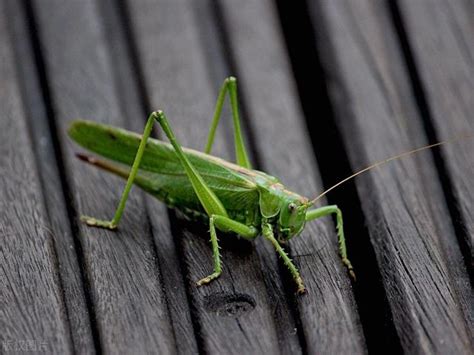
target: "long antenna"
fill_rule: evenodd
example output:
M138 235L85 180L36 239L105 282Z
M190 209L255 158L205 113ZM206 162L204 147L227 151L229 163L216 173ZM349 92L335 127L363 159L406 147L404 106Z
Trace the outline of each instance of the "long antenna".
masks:
M421 151L430 149L449 143L457 141L464 139L473 138L474 134L469 134L442 141L405 152L377 162L370 165L364 168L345 178L329 188L320 194L314 199L310 201L311 205L327 194L331 191L350 180L374 168L387 163L407 156Z

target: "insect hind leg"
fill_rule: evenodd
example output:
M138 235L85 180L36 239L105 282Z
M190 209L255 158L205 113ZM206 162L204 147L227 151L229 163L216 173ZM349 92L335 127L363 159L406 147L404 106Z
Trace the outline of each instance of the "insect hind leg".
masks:
M221 263L221 258L219 250L218 240L216 231L216 227L220 230L226 232L233 232L238 234L246 239L251 240L255 239L259 233L255 227L248 226L224 216L216 215L212 215L209 220L211 241L214 264L214 272L210 275L198 281L196 285L200 286L207 284L219 277L222 272Z
M147 121L141 141L127 181L120 201L114 216L112 220L108 221L86 216L81 217L81 220L91 226L112 229L116 229L123 213L127 199L135 178L138 172L139 167L146 145L147 140L151 133L155 120L159 123L169 140L188 177L199 200L206 212L210 216L215 215L227 216L227 212L219 199L206 183L200 174L194 167L184 153L171 128L165 115L162 111L156 111L151 113Z
M146 142L150 135L152 130L155 117L155 113L152 113L148 119L133 163L123 192L114 216L112 220L102 220L88 216L81 216L81 220L90 226L105 228L113 230L117 228L118 224L121 219L129 193L132 187L135 178L138 172L140 163L146 146Z
M237 94L237 82L236 78L231 76L225 79L218 96L206 146L204 150L206 154L210 153L212 148L216 131L221 115L226 93L228 92L230 100L233 121L234 137L236 160L237 164L246 168L251 168L251 166L245 146L243 136L241 130Z

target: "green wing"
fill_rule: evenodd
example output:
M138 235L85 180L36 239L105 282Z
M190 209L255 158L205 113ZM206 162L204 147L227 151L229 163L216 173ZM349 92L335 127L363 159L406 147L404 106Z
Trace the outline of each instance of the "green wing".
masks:
M156 139L149 139L134 183L172 207L190 208L191 210L202 211L200 203L187 177L183 168L170 144ZM183 148L185 153L210 187L216 194L228 211L236 211L255 210L258 206L258 192L255 178L266 174L243 168L219 158L190 149ZM141 139L140 135L126 130L90 121L77 120L72 123L68 132L71 138L81 146L104 157L120 164L115 164L94 160L95 164L120 176L127 178L129 168L132 164Z

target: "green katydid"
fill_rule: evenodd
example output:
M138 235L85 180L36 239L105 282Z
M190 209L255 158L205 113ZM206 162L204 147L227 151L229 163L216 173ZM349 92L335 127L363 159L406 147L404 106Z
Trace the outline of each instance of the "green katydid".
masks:
M355 278L352 265L347 256L341 210L335 205L311 209L316 201L337 186L374 167L413 153L446 143L446 141L419 148L376 163L350 176L311 200L288 190L274 177L251 168L241 131L237 99L237 83L233 76L225 80L219 93L208 138L204 153L181 147L172 130L163 111L152 112L148 119L142 136L122 129L89 121L78 120L73 122L69 130L70 137L83 147L113 161L111 162L80 154L80 158L94 165L127 179L126 185L113 219L109 221L100 220L92 217L82 216L81 220L91 226L116 229L123 213L130 189L134 183L171 207L179 209L191 218L203 217L209 222L214 265L214 272L196 283L200 286L206 284L220 276L222 269L216 230L235 233L245 239L252 240L261 235L271 242L294 278L298 293L305 293L304 283L297 268L280 244L300 234L307 222L329 215L336 215L338 242L340 255L351 276ZM236 164L210 155L226 94L229 95L233 118ZM149 138L155 121L159 123L171 144L162 141Z

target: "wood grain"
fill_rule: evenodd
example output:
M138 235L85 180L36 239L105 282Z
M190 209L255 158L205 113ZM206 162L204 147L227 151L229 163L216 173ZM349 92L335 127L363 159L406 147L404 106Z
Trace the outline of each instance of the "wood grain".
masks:
M363 269L378 269L352 285L338 257L336 233L331 217L308 223L304 233L286 246L305 280L309 293L295 297L293 282L271 246L261 237L253 243L219 232L224 274L208 287L197 288L194 282L213 271L208 227L188 220L137 189L133 190L118 232L85 227L77 218L81 213L109 219L113 214L125 182L77 162L66 130L71 119L84 118L141 131L150 110L164 109L182 145L203 150L219 87L226 76L237 75L243 126L254 166L280 178L289 189L312 198L342 170L328 164L334 154L356 170L373 162L434 141L474 132L474 67L472 3L467 0L439 1L316 0L283 6L283 0L203 1L134 0L30 1L0 0L0 160L0 340L3 352L28 349L51 353L292 353L362 353L388 349L410 353L472 353L474 317L472 283L474 231L473 141L466 140L389 164L354 180L358 195L346 198L357 211L345 210L347 239L359 245L358 262ZM234 161L230 111L227 104L212 154ZM383 316L368 317L372 301ZM291 12L309 17L288 19L286 10L295 5ZM369 232L351 229L365 223ZM329 137L341 138L341 148ZM363 260L374 253L377 260Z
M278 262L278 257L272 245L262 238L256 238L254 246L260 261L260 266L263 271L264 280L268 291L268 295L277 332L279 334L278 341L279 350L283 353L299 353L304 352L305 347L302 330L298 323L294 301L295 285L285 266ZM207 62L214 64L209 69L215 92L219 90L222 78L231 74L238 75L235 68L230 63L235 57L229 57L231 54L228 47L228 26L224 24L225 18L214 1L194 2L195 16L199 20L200 28L201 46L205 51ZM239 89L240 112L244 133L247 143L247 149L252 159L254 168L259 168L260 153L256 151L255 136L246 119L248 110L245 102L242 98L242 90ZM232 126L229 119L222 122L221 134L227 136L232 135ZM228 109L223 114L230 118L231 113ZM289 281L285 285L284 278Z
M59 275L51 227L45 208L37 166L21 97L21 93L11 44L7 29L6 12L0 11L0 79L0 121L2 129L0 135L0 231L1 238L0 255L0 287L1 291L0 324L0 340L3 352L13 352L27 350L41 352L68 353L72 351L72 344ZM5 4L1 3L2 9Z
M442 140L465 134L474 134L474 50L471 42L474 37L474 23L471 15L474 11L473 2L465 1L448 2L440 1L422 2L400 1L400 8L418 73L421 80L421 85L429 110L426 114L436 130L436 138ZM466 262L472 274L474 266L474 217L472 212L474 208L474 190L471 185L474 174L474 159L472 155L474 148L474 140L470 139L443 147L442 154L452 191L460 214L455 221L460 227L464 243Z
M394 322L403 348L408 352L444 353L448 352L469 353L471 346L468 327L463 311L463 303L470 299L467 275L453 268L450 260L460 260L460 252L449 217L441 187L430 154L420 154L387 166L358 179L357 186L394 318ZM381 159L426 143L426 139L396 38L385 7L381 2L356 1L313 3L311 10L320 53L323 58L329 80L328 87L338 123L345 139L346 148L354 170ZM453 280L453 274L463 279L462 286Z
M8 0L7 5L7 12L11 20L10 27L13 33L13 42L16 52L16 56L21 63L18 67L23 93L23 100L27 118L34 144L35 157L38 162L38 168L41 178L43 193L45 200L45 208L51 222L51 234L54 239L55 250L58 260L58 270L61 280L74 351L78 353L94 350L94 340L92 334L89 311L84 289L83 276L78 258L78 251L68 213L68 208L63 189L61 174L61 166L55 158L54 140L48 120L48 107L45 99L48 95L44 80L39 73L40 65L32 38L31 33L35 31L35 26L22 2Z
M195 227L195 223L186 224L179 220L179 226L175 230L175 237L180 242L187 274L194 315L198 324L198 337L203 351L217 353L278 352L278 337L272 315L272 309L263 278L259 260L252 245L231 235L227 236L219 234L222 246L223 274L218 280L206 287L196 288L194 282L212 271L212 260L207 229ZM207 75L207 68L210 64L206 62L196 29L200 22L195 19L189 2L147 1L134 1L130 6L139 56L144 74L144 82L152 109L164 109L179 139L186 146L201 149L204 145L217 94ZM219 138L212 154L229 158L229 149L233 144L230 139Z
M258 150L261 154L262 169L280 178L289 189L310 197L323 190L310 144L296 90L295 83L292 79L291 72L279 26L276 10L270 1L249 1L244 4L224 0L223 6L232 48L239 75L241 92L248 108L248 119L255 135ZM334 225L329 217L324 219L307 224L302 235L289 242L293 258L299 266L308 291L307 295L296 298L308 353L365 353L364 341L347 273L343 267L337 252L337 239Z
M160 268L164 291L166 296L166 301L170 315L170 321L176 341L177 353L198 353L198 348L186 291L185 281L177 245L171 232L171 224L166 207L151 196L144 193L146 208L150 220L157 258ZM110 53L114 60L113 67L119 100L124 103L122 110L126 116L133 118L130 128L140 133L143 129L145 120L149 113L146 107L146 95L143 90L140 78L142 74L137 62L135 44L133 40L130 26L129 11L125 3L121 2L118 7L116 1L100 1L100 8L106 31L107 42Z
M65 163L67 181L74 197L72 203L78 214L83 213L104 218L112 216L125 183L79 163L74 157L75 148L66 136L68 121L80 117L127 127L127 121L120 109L120 102L116 94L112 66L113 62L107 50L101 20L98 16L96 3L89 1L73 2L49 1L38 1L33 4L38 18L40 38L50 85L52 103ZM78 224L78 235L83 253L84 266L93 308L93 321L96 325L100 350L111 352L143 352L153 349L158 352L170 353L176 348L160 280L160 273L143 203L138 194L132 193L127 205L127 210L117 233L91 228Z

